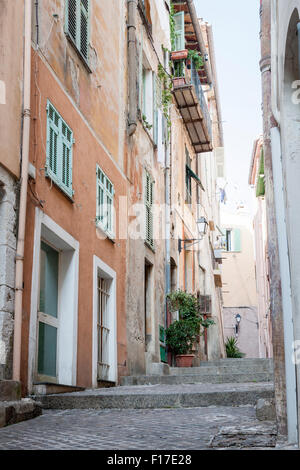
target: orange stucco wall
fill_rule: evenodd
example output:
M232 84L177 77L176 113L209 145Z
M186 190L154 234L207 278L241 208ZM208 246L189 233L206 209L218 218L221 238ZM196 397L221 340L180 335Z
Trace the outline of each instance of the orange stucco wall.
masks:
M126 374L126 329L125 292L126 240L118 240L114 243L109 240L100 240L97 236L95 224L96 210L96 167L98 163L113 183L115 188L115 207L117 214L119 196L126 195L126 181L113 159L109 157L101 144L78 111L45 63L33 51L32 108L36 110L32 118L30 160L36 168L36 181L31 183L28 200L25 248L24 283L24 307L22 349L23 366L22 367L22 382L27 384L29 319L30 312L34 232L34 206L39 205L38 200L43 201L43 211L80 243L79 260L78 332L77 371L77 385L88 387L92 385L92 328L93 306L93 255L97 256L117 272L117 334L119 375ZM74 202L64 195L49 179L45 178L46 144L46 110L48 98L72 129L75 140L73 147L73 176ZM106 140L115 141L114 125L107 127ZM118 233L118 220L116 220L116 233ZM38 79L38 87L35 86Z

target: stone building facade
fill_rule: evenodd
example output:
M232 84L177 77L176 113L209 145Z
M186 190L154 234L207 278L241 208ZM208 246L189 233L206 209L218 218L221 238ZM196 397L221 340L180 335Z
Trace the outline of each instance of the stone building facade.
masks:
M24 394L36 391L44 383L47 391L118 384L122 375L148 373L172 361L165 344L165 330L172 320L167 308L166 295L172 290L180 288L206 298L205 314L214 318L216 324L198 346L197 361L225 356L221 312L221 275L215 254L219 231L219 210L217 192L217 168L222 166L223 139L215 60L211 27L197 18L194 2L155 0L54 0L26 1L27 16L25 42L30 49L31 57L23 55L23 38L17 33L19 49L9 57L13 63L9 73L1 61L0 92L0 107L6 106L11 95L14 106L9 106L10 126L0 115L1 133L10 133L10 148L1 153L0 168L1 263L0 276L0 333L4 339L5 360L10 372L13 325L14 263L23 265L17 291L21 305L16 324L22 328L20 342L15 341L14 365L23 387ZM20 178L21 131L23 67L30 73L30 106L23 113L29 123L29 161L23 156L21 166L27 177ZM180 45L187 56L189 48L203 58L199 70L182 63L181 76L172 76L178 64L172 54L180 52ZM24 257L15 254L18 200L24 205L25 228ZM11 2L5 2L7 16L0 17L4 27L9 29L15 17L14 29L22 30L24 12L20 8L17 13ZM203 217L209 229L202 242L190 251L186 240L200 240L197 224ZM192 100L187 108L191 114L188 120L180 100L188 94ZM3 49L11 51L12 37L8 34ZM175 38L171 35L170 16L175 24ZM18 184L23 188L23 197L17 194Z
M23 68L23 26L24 14L23 5L18 6L13 2L2 0L0 11L0 49L1 53L0 70L0 378L12 379L13 345L14 305L15 270L18 202L18 193L19 187L18 182L20 175L20 143L21 137L23 88L22 90ZM10 47L14 43L14 54Z

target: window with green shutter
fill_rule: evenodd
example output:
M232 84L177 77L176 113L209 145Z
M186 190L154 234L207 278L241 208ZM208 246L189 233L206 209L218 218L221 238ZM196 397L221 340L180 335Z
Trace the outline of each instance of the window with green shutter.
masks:
M97 202L96 217L97 225L106 233L112 238L114 238L114 186L106 175L98 165L97 166L96 172L97 178Z
M257 177L256 191L256 195L257 197L261 197L265 195L265 185L264 166L264 152L262 147L261 154L259 164L259 169Z
M145 174L145 210L146 214L145 227L145 242L152 248L154 248L153 229L153 191L154 183L149 173L147 171Z
M70 197L72 197L74 193L72 186L72 157L73 135L72 131L52 104L48 100L47 107L47 137L46 160L46 166L45 171L47 176L52 179L55 184Z
M182 12L179 12L174 15L175 25L175 51L180 51L185 49L185 28L184 11L180 11Z
M66 8L65 30L67 35L83 58L88 64L89 54L89 41L90 19L90 0L66 0Z

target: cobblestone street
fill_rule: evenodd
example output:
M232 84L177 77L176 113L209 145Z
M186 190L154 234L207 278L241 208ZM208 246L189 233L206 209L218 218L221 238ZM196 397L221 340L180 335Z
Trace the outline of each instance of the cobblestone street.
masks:
M28 421L9 426L0 430L0 450L135 450L194 450L207 449L211 438L221 427L240 424L247 425L254 425L260 423L256 420L254 408L249 406L235 408L227 407L190 408L186 409L124 410L80 410L44 411L42 416Z

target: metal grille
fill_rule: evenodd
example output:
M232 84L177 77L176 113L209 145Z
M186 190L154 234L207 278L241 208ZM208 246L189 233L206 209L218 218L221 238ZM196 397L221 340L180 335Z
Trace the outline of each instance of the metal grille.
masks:
M97 370L98 380L108 380L109 370L110 366L109 361L109 342L110 330L109 325L108 304L110 295L109 293L110 281L99 276L98 279L98 313L97 324L98 346L98 365Z

